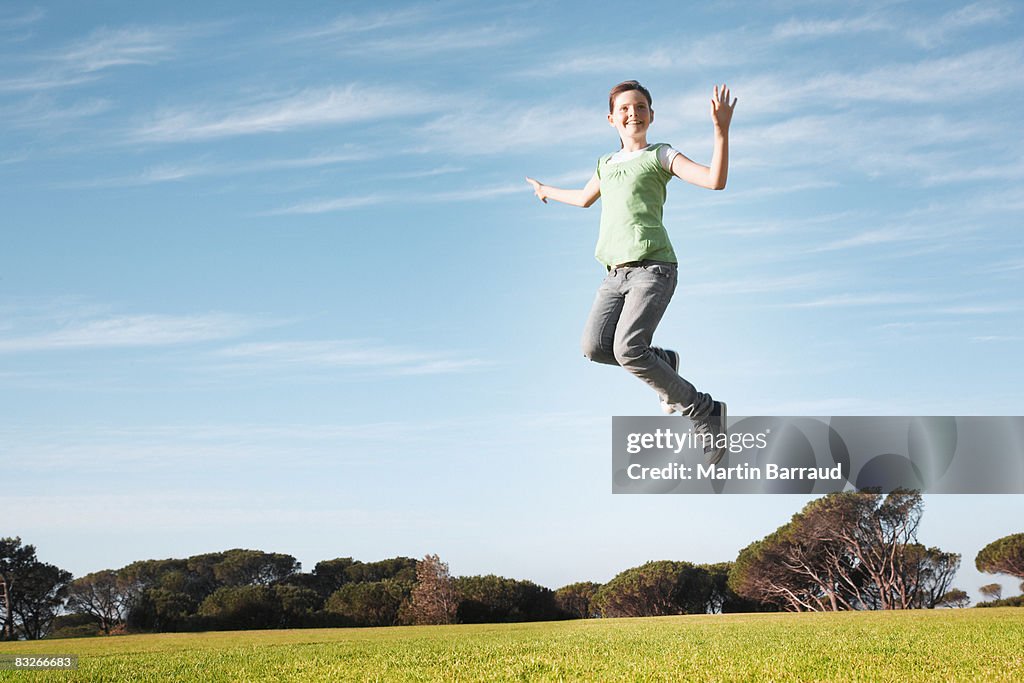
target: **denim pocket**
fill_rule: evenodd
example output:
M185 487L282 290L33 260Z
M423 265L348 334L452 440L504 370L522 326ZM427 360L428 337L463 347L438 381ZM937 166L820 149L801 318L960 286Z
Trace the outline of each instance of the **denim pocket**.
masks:
M666 279L671 279L674 275L676 271L676 268L672 266L659 264L649 264L642 266L643 270L644 270Z

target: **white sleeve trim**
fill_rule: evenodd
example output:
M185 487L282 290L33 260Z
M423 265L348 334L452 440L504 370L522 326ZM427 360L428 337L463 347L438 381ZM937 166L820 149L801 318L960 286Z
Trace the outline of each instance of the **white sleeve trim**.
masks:
M658 159L662 167L667 171L671 172L671 166L674 158L681 153L669 145L665 144L658 148Z

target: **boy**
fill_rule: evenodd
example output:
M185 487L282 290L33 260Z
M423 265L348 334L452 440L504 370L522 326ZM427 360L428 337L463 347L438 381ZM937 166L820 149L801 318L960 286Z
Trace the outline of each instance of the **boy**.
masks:
M583 353L592 361L621 366L653 387L660 394L664 411L689 416L703 440L708 462L717 464L726 453L726 404L700 391L678 374L679 352L652 346L653 334L668 305L677 283L677 261L662 219L667 183L674 176L705 189L725 189L728 167L728 132L736 99L730 100L728 86L715 86L710 110L714 126L714 151L710 166L699 165L665 144L648 144L646 134L655 117L650 92L636 81L624 81L610 91L608 122L620 134L621 150L602 157L592 178L582 190L559 189L527 178L539 198L587 208L602 197L601 227L595 256L608 270L598 292L583 334Z

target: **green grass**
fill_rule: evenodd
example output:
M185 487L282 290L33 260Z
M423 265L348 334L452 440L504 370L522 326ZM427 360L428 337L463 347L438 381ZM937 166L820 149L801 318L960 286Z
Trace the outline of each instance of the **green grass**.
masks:
M1018 608L817 614L708 615L523 624L167 634L43 641L32 643L0 643L0 654L78 654L78 671L0 672L0 680L95 681L338 681L408 680L413 681L543 680L658 681L701 680L854 680L871 681L1024 680L1024 610Z

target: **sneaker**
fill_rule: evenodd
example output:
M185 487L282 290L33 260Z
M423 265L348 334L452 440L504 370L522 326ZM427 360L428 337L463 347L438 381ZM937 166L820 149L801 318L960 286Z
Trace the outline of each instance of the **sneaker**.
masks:
M728 450L727 413L727 407L724 402L714 401L711 413L707 416L691 418L694 426L694 432L701 436L704 446L704 451L708 464L717 464L724 456Z
M675 372L678 374L680 362L680 354L674 350L664 349L669 358L669 362ZM678 406L674 404L670 404L663 400L661 402L661 408L664 413L671 415L679 410Z

